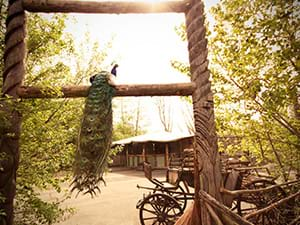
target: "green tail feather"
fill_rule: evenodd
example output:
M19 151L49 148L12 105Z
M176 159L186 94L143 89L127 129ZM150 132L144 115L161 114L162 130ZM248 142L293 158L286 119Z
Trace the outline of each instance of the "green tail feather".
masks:
M112 98L115 92L114 88L108 84L110 73L106 72L101 72L95 76L87 98L86 100L81 127L78 146L75 158L74 169L74 179L72 183L73 186L72 191L77 190L80 192L89 193L93 196L98 191L100 192L99 186L100 181L104 182L103 175L107 165L108 157L111 145L112 131Z

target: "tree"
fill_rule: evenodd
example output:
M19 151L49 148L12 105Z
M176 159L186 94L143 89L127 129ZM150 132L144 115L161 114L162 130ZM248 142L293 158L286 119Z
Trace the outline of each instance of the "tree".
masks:
M83 106L83 99L25 99L17 103L17 109L21 112L23 117L20 144L21 157L17 174L17 190L15 200L15 224L52 224L62 219L72 209L61 209L60 204L64 199L48 202L41 199L39 192L47 188L51 188L61 193L61 183L69 178L69 171L72 166L81 117L80 116ZM28 52L26 60L26 68L25 85L37 85L43 87L52 87L53 92L60 92L52 86L61 86L67 84L79 84L84 80L88 81L90 76L101 69L101 64L107 55L105 51L111 46L109 42L102 51L96 43L94 44L87 40L85 46L90 49L88 57L82 55L85 49L80 49L79 53L74 51L73 38L64 32L67 17L63 15L56 15L46 18L37 14L29 14L27 18L28 33L27 44ZM1 54L3 55L4 38L5 30L1 28ZM0 114L0 135L3 130L2 126L6 120L4 115ZM71 73L71 65L76 65L75 73ZM1 60L1 73L3 70L3 64ZM63 170L65 175L58 175ZM7 99L0 99L7 102ZM68 197L67 193L64 198Z
M241 148L250 150L257 158L277 163L281 170L282 175L286 178L285 171L292 169L299 169L299 159L297 152L300 144L299 89L300 78L299 73L299 38L297 34L299 27L299 4L294 0L282 1L265 1L257 0L249 2L241 0L229 1L225 0L211 9L216 21L210 40L211 58L211 67L216 95L215 100L218 106L216 115L224 114L223 119L219 119L219 134L225 135L229 132L241 138ZM290 160L294 156L298 160Z
M1 56L2 56L4 52L4 48L5 40L4 41L5 35L4 36L6 28L5 26L6 12L8 2L4 0L1 0L0 3L0 37L0 52ZM4 63L3 57L1 57L0 64L0 69L1 73L3 71ZM2 76L0 76L0 86L2 89Z
M68 210L61 209L59 205L61 200L50 202L43 201L40 196L38 190L42 190L46 188L53 188L60 193L60 182L64 181L67 177L59 177L55 175L63 168L69 167L72 162L73 153L76 145L73 140L76 135L79 120L74 113L62 113L65 111L74 111L78 109L74 103L71 105L67 103L61 106L64 100L34 99L20 101L19 107L23 117L20 141L20 150L21 154L19 166L17 173L17 188L15 200L15 224L51 224L59 220ZM50 19L46 19L37 14L30 14L27 19L28 29L26 68L25 84L32 85L49 86L66 84L71 77L70 68L58 56L68 55L73 53L73 42L71 38L63 34L65 24L66 16L54 16ZM58 107L61 113L57 113ZM57 93L59 90L52 89Z
M300 141L299 133L300 129L299 114L299 85L300 81L299 70L299 37L297 33L299 29L299 3L295 1L264 1L258 0L252 1L238 0L230 1L224 0L210 10L215 18L215 24L211 32L208 27L210 68L212 75L212 86L214 93L214 100L218 137L233 137L239 140L231 145L227 145L225 150L223 144L219 141L219 149L231 153L242 151L247 152L259 162L275 163L279 169L280 173L284 178L288 178L287 172L291 170L299 170L300 160L298 152ZM180 71L190 76L188 64L173 60L172 65ZM181 25L176 30L182 39L186 41L185 26Z
M123 98L118 98L114 100L113 110L114 108L114 115L121 115L118 117L114 117L113 136L113 141L119 140L139 135L145 133L144 129L142 129L141 124L142 121L141 116L142 116L140 108L140 100L136 101L137 100L132 101L133 99ZM137 106L133 107L132 107L134 103L135 102ZM130 109L126 106L131 105Z
M191 106L191 98L185 97L183 100L185 104L184 103L184 108L182 110L183 118L184 116L185 125L187 129L190 134L195 134L195 123L194 119L193 110Z
M157 107L159 115L160 120L162 125L163 125L164 131L169 132L171 132L173 127L172 116L172 110L171 105L165 100L168 98L164 97L157 97L155 103ZM170 98L169 99L170 101Z

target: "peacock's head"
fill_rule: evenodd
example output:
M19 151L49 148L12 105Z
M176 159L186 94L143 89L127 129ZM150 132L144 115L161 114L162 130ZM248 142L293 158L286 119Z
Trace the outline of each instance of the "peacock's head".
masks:
M114 76L112 74L106 71L101 71L101 72L97 74L92 76L91 78L90 76L90 82L92 83L103 84L107 83L112 86L117 86L115 85Z

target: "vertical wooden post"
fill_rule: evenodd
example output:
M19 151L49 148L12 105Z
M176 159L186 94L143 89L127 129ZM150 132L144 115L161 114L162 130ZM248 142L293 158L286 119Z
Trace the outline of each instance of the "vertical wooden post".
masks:
M221 202L222 202L220 191L220 189L222 182L220 160L217 148L217 143L212 96L211 88L209 80L210 74L208 70L207 53L207 41L205 37L204 14L204 6L202 0L191 0L191 4L185 15L186 17L186 27L188 42L189 58L192 77L191 79L196 83L196 89L192 95L195 124L195 155L196 159L195 167L195 171L201 171L195 180L200 180L200 186L196 186L196 195L199 191L200 188ZM202 225L210 224L213 225L214 223L209 216L208 211L204 206L198 203Z
M179 141L179 152L181 157L183 153L183 148L182 143L183 142Z
M21 114L12 106L15 104L8 104L8 101L3 100L0 105L0 110L7 114L8 120L7 119L8 125L1 131L0 144L0 153L4 154L4 158L1 159L1 165L4 169L0 171L0 191L5 199L4 203L0 203L0 208L4 210L5 214L4 218L0 218L0 224L11 225L13 224L13 201L15 196L16 186L16 172L18 168L19 160L19 142L21 119ZM16 103L17 94L17 90L23 82L25 71L24 61L25 57L25 15L22 3L22 0L9 0L8 13L6 24L5 46L4 59L4 66L3 79L2 96L6 95L12 97L13 101L11 101Z
M167 142L165 145L165 166L168 167L169 165L169 145Z
M143 162L147 161L146 160L146 152L145 143L143 143L142 148L142 154Z
M127 145L125 145L126 147L126 167L129 167L129 160L128 149Z

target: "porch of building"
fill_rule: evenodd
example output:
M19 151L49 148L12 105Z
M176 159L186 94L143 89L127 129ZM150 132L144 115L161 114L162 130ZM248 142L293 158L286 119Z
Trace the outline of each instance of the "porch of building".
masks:
M112 147L119 146L123 146L123 150L113 157L113 161L109 166L118 167L125 167L139 169L144 161L151 163L152 167L158 169L163 169L168 167L171 159L181 157L183 150L189 148L193 148L193 144L194 136L193 134L161 132L155 133L150 133L129 138L113 142Z

